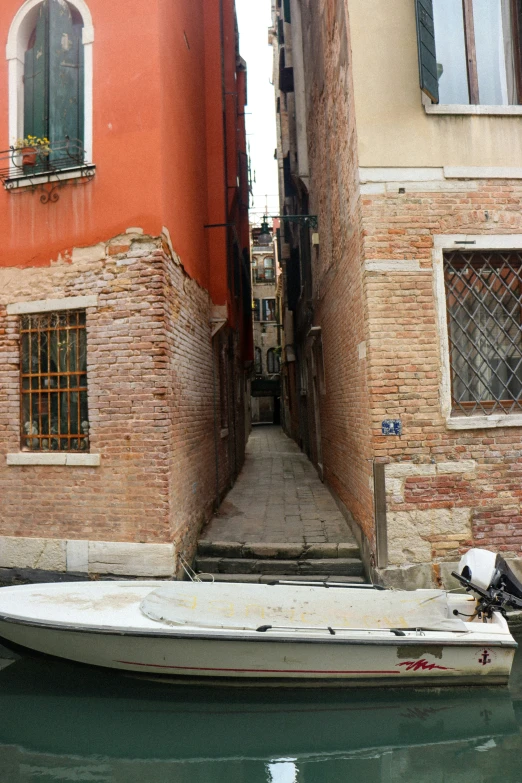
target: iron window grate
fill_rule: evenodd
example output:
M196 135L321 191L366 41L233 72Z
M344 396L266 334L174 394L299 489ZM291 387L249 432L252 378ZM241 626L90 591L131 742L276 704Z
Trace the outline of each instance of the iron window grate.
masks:
M66 311L54 313L24 315L21 319L21 447L33 451L89 451L89 430L87 388L86 329L85 311Z
M522 266L522 253L518 251L483 251L463 252L459 250L444 254L444 265L452 392L452 414L463 415L502 413L507 414L522 412L522 288L521 284Z

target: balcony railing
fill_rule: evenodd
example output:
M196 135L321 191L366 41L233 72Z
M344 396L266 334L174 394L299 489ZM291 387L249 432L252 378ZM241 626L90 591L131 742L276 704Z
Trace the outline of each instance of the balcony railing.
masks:
M43 192L40 198L43 204L49 201L57 201L59 197L58 190L71 180L89 181L95 175L95 166L85 161L85 153L81 141L68 139L62 141L54 142L45 148L39 147L21 149L12 147L4 151L0 151L0 179L6 190L13 192L23 188L41 189Z

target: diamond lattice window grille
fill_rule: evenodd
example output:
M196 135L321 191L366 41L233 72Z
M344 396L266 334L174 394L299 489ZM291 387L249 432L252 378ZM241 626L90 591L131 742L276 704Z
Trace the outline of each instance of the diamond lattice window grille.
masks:
M451 373L452 415L464 415L502 413L517 413L522 411L522 251L476 251L470 252L454 251L444 254L444 265Z

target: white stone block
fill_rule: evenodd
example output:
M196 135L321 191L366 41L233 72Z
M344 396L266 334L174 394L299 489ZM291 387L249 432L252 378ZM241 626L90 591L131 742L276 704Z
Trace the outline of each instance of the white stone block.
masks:
M365 341L360 343L357 347L359 360L364 360L367 356L367 346Z
M50 539L18 537L0 537L0 568L24 568L45 570L49 571L66 572L66 548L65 541Z
M522 179L522 167L481 167L466 166L462 167L444 167L444 174L446 178L479 179ZM520 114L522 107L516 107Z
M89 295L87 296L68 297L62 298L30 301L13 303L7 305L7 314L10 315L40 313L76 309L84 309L90 307L96 307L98 304L98 295Z
M452 462L438 463L436 466L438 474L453 474L474 472L477 468L477 462L474 460L463 460L459 462Z
M406 193L417 193L421 192L425 193L432 192L472 192L478 190L479 186L478 181L460 180L444 180L442 181L435 181L391 183L385 183L385 189L386 193L397 193L399 188L404 188Z
M66 454L54 453L42 453L20 452L22 453L6 454L6 462L8 466L33 466L37 465L60 466L65 466L66 462Z
M428 168L414 167L402 167L398 168L388 167L362 167L359 169L360 183L383 182L404 182L423 181L444 180L444 171L442 167L432 167Z
M504 427L522 427L522 416L515 414L505 414L501 416L485 415L455 417L451 417L446 420L446 425L449 430L461 430L488 429Z
M174 575L175 557L175 549L173 544L150 544L111 542L90 542L89 543L89 574L110 574L126 576L151 577L168 577Z
M81 540L68 540L66 543L66 554L67 572L88 573L89 547L89 542Z
M404 490L404 486L405 480L400 478L390 478L386 477L385 488L386 486L386 494L393 496L394 503L395 501L396 503L398 498L401 503L403 500Z
M415 476L427 476L436 475L436 466L433 464L420 464L409 462L404 462L400 463L390 463L385 465L385 471L386 481L389 478L397 478Z
M365 184L361 184L360 189L361 195L384 195L386 191L386 185L383 183L369 183Z
M389 273L409 272L420 273L431 273L431 268L421 268L419 260L411 259L370 259L365 261L364 267L366 272Z
M432 544L428 539L432 536L458 535L464 540L471 538L471 508L459 508L457 509L433 509L396 512L388 512L387 517L388 528L389 558L390 565L399 565L415 563L430 563L432 558ZM455 549L459 542L455 539Z
M97 454L68 453L66 456L66 466L77 466L98 467L101 463L101 455Z

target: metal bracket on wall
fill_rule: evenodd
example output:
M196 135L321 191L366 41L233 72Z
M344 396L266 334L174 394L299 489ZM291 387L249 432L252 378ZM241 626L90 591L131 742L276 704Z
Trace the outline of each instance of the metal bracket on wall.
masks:
M213 305L211 311L211 316L210 320L211 328L211 336L212 338L227 324L228 320L228 309L226 305L220 306Z
M278 215L276 216L272 216L273 219L277 219L283 221L300 224L314 230L318 229L318 215Z

